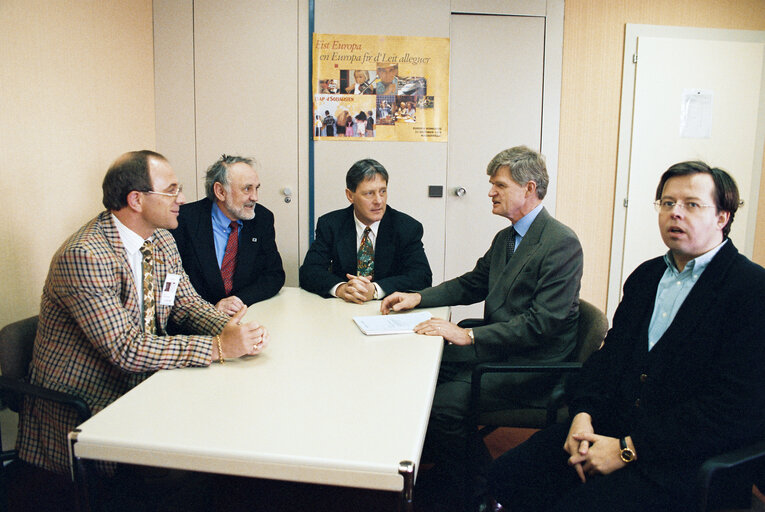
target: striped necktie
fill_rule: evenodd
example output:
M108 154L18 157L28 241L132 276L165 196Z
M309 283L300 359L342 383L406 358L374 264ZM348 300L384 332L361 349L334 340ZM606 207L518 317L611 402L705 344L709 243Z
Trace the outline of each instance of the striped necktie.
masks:
M231 221L230 226L230 231L221 267L221 275L223 280L225 292L227 296L231 293L233 286L233 276L236 264L236 258L238 250L238 230L239 224L235 221Z
M147 239L141 247L140 251L142 255L142 271L143 277L142 281L143 303L144 332L150 334L156 334L155 314L154 274L153 243Z

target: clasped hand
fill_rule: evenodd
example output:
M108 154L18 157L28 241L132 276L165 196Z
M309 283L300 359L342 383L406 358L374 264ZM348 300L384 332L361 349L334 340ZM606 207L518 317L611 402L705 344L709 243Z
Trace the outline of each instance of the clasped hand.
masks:
M608 474L624 467L626 463L621 459L619 442L617 438L599 435L594 433L590 415L586 413L579 413L574 418L564 445L564 450L570 454L568 464L574 468L582 482L586 482L586 476L591 476L597 474Z
M221 345L224 357L229 358L237 358L246 355L254 355L258 354L267 347L270 340L270 335L268 331L265 327L254 321L246 323L240 323L248 309L244 305L231 319L225 326L220 334L221 338Z
M335 292L337 297L349 302L360 304L373 299L374 297L375 287L369 277L347 274L348 281L338 286Z

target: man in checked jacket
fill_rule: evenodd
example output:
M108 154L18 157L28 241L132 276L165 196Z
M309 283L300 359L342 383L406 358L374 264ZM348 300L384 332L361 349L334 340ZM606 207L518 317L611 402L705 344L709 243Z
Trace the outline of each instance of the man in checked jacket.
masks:
M261 353L268 343L270 333L256 322L239 324L247 308L230 317L219 312L196 293L183 269L174 240L167 230L177 227L179 207L185 199L173 169L162 155L147 150L123 154L110 167L103 181L103 203L107 209L82 227L63 244L53 257L42 295L38 329L28 378L34 384L80 396L95 414L157 370L193 366L208 366L214 361ZM26 400L20 417L18 449L21 460L54 472L64 473L68 470L67 433L77 426L75 413L64 406L30 398ZM168 318L196 335L168 336L165 330ZM142 261L150 255L153 262L153 274L146 274ZM153 291L143 285L154 282Z

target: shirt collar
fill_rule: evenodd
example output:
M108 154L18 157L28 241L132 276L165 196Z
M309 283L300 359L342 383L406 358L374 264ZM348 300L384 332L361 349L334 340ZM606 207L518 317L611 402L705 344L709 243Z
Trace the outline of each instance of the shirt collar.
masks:
M725 240L709 251L689 261L685 266L682 272L679 271L675 263L671 250L664 255L664 260L671 272L675 274L684 274L688 272L697 277L702 273L714 257L725 244L728 239L726 238Z
M213 227L224 232L228 233L231 221L222 211L216 202L213 204L211 216L212 216ZM235 220L241 227L242 223L242 220Z
M117 229L118 233L128 255L132 255L139 251L145 240L139 235L126 226L112 213L111 216ZM151 236L148 240L151 240Z
M520 235L521 237L525 236L530 226L533 222L543 207L541 203L517 222L513 224L516 234Z
M367 226L359 220L356 216L354 211L353 217L354 218L357 234L362 234ZM372 223L369 227L374 237L376 238L379 225L381 221L377 221Z

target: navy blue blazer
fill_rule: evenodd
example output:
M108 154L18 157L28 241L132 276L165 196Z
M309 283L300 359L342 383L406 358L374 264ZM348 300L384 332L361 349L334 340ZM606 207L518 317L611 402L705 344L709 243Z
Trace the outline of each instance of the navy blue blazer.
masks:
M374 281L388 294L398 291L411 291L430 286L432 282L432 273L422 244L423 228L422 224L408 215L387 206L378 230L374 258ZM357 260L356 229L352 206L328 213L320 217L317 224L315 240L311 245L299 272L300 287L324 297L330 297L329 290L338 283L347 281L346 274L356 275L357 271Z
M284 284L285 278L281 257L278 252L275 240L274 217L271 211L260 204L256 204L254 219L244 221L240 232L236 266L233 278L233 288L230 294L238 297L247 305L270 298L276 294ZM180 206L179 227L171 231L176 241L185 271L197 292L207 301L214 304L226 297L224 286L216 256L212 228L211 211L213 203L209 199L205 198L198 201Z
M582 411L591 414L596 433L617 437L632 436L638 457L634 464L650 478L667 486L692 486L699 466L706 458L758 441L765 435L765 269L740 254L729 239L705 269L664 334L649 353L648 348L648 327L653 310L658 284L667 266L662 258L652 259L639 266L624 283L624 294L603 347L587 361L580 375L570 388L572 416Z

